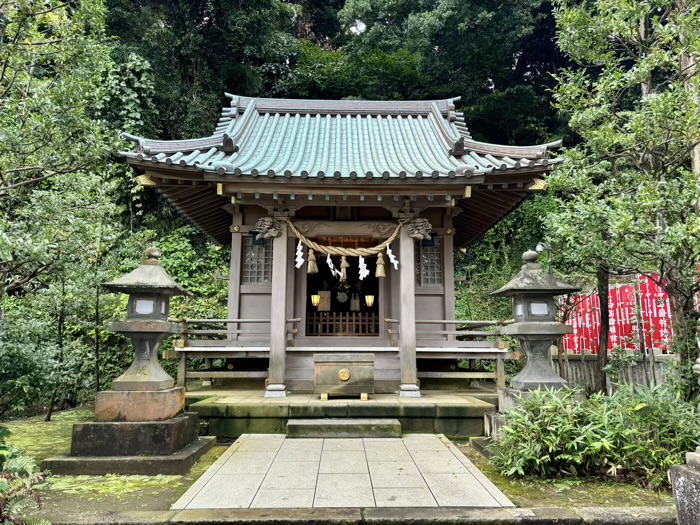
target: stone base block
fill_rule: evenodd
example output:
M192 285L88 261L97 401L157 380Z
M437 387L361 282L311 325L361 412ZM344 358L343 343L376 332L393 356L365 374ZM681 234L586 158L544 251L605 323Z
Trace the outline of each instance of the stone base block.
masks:
M487 459L493 455L488 446L492 443L492 438L488 437L474 437L476 438L471 438L469 442L472 447L473 448Z
M198 414L186 413L166 421L148 422L99 422L79 424L74 425L72 439L71 456L114 456L155 455L169 455L184 448L198 437L199 419Z
M686 462L688 466L693 467L700 470L700 445L695 452L688 452L686 455Z
M498 408L499 412L503 412L516 406L520 403L521 399L529 395L529 391L506 387L506 388L497 388L498 396Z
M700 525L700 469L692 467L688 465L676 465L671 468L671 476L674 496L677 508L679 525Z
M380 438L401 437L401 423L396 419L324 419L306 419L290 420L287 424L287 438Z
M416 384L401 384L399 390L399 396L402 397L421 398L420 387Z
M265 393L263 397L270 398L283 398L287 397L287 393L286 386L282 384L267 384Z
M496 412L492 413L484 414L484 435L487 437L493 437L497 440L502 429L505 424L505 418L503 414Z
M49 470L52 474L63 475L104 475L109 474L132 475L184 475L201 456L215 444L216 437L200 437L182 449L170 455L162 456L60 456L46 459L41 464L42 470Z
M104 391L97 394L95 404L95 421L113 421L148 422L168 420L183 412L185 405L185 390L182 386L165 390L155 391Z
M437 432L445 435L449 437L461 437L482 435L484 430L483 423L483 419L477 418L438 418L434 418L433 429L429 432Z

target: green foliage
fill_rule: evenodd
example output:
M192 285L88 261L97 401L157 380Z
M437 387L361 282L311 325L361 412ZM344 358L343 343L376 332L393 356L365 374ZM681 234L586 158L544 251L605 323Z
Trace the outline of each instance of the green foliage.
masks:
M526 200L519 208L499 222L474 243L463 253L455 253L455 270L456 278L464 278L463 284L456 285L456 310L458 319L510 319L512 315L511 302L506 299L489 297L489 294L507 283L520 269L523 263L521 256L525 251L533 249L542 239L544 235L541 219L551 207L552 203L547 195L538 195ZM539 261L546 266L549 261L544 253Z
M612 380L616 382L620 380L622 372L626 369L637 365L638 361L634 355L629 353L622 347L616 346L612 350L609 356L608 364L603 369L610 378Z
M6 294L17 292L51 270L59 252L71 252L77 243L67 246L76 229L86 231L92 223L84 220L84 213L95 214L91 206L110 205L98 199L92 205L86 198L91 190L99 191L94 185L95 175L85 172L99 164L114 147L116 138L102 120L94 118L94 109L103 95L102 74L109 66L109 48L104 42L104 7L100 0L84 0L67 4L59 1L35 2L23 0L11 3L0 15L0 32L3 42L0 53L0 310ZM44 190L42 195L33 193L35 189Z
M7 437L10 435L10 430L3 426L0 426L0 471L2 471L6 461L17 454L17 450L9 446L6 442Z
M193 295L187 297L173 298L171 306L171 316L176 317L203 318L226 318L228 281L217 277L227 276L229 271L230 250L221 250L212 244L202 242L201 235L190 226L177 229L159 241L158 245L162 252L162 263L173 279Z
M46 348L41 341L35 338L32 328L36 323L28 319L21 327L7 321L0 321L0 372L0 418L12 411L21 411L30 407L46 392L51 381L55 365L49 357L51 349Z
M325 50L309 42L303 41L298 43L298 49L295 62L288 75L278 80L272 91L276 95L282 96L324 99L335 99L355 97L363 99L406 99L415 98L414 88L423 79L417 69L418 58L404 49L389 53L376 49L357 55L348 54L345 50Z
M548 233L557 261L577 272L595 273L599 267L612 274L642 273L657 281L669 294L676 338L676 350L683 360L693 360L697 354L695 335L698 318L693 302L700 285L697 272L700 262L700 218L694 206L700 196L699 166L692 167L691 152L700 140L700 103L697 97L700 81L688 64L698 60L700 45L700 11L696 3L632 0L623 3L599 0L584 3L565 0L558 0L556 14L559 46L578 67L557 72L556 105L562 115L569 117L572 130L580 136L580 143L562 152L565 162L547 178L556 206L546 217Z
M403 98L429 99L461 96L472 130L478 136L499 142L525 141L531 143L545 139L560 126L549 106L547 87L551 82L547 72L562 62L561 55L551 45L553 29L549 3L543 0L530 0L510 3L455 0L397 2L392 0L348 0L339 14L347 39L344 49L354 62L362 62L373 53L380 53L388 59L404 55L403 61L411 65L411 73L403 76L405 85L398 91L392 87L383 93L382 98L394 98L391 93L401 93ZM375 72L393 85L392 68ZM366 71L372 79L371 70Z
M140 56L134 53L129 53L122 62L113 63L105 72L105 77L103 81L104 96L97 102L96 107L99 116L107 120L116 129L131 133L155 133L154 129L148 129L146 119L158 114L153 104L153 97L155 92L154 79L150 64Z
M38 509L40 500L37 493L32 486L41 481L42 477L35 461L29 457L20 455L17 450L8 446L4 441L10 433L8 429L0 426L0 522L4 525L50 525L47 520L27 517L25 512Z
M504 366L506 382L509 383L511 379L521 371L524 365L524 361L522 360L508 359L504 361ZM477 360L477 369L492 372L496 372L497 368L496 360L488 359L490 360L485 359L481 360ZM469 361L465 360L460 362L459 365L462 368L469 368Z
M220 111L224 90L246 95L258 93L273 79L284 75L288 71L287 60L295 51L292 34L294 15L293 6L276 0L258 0L242 2L232 0L155 2L142 2L137 6L128 0L108 0L108 28L111 34L119 38L117 53L126 57L133 53L148 61L151 65L155 84L154 102L159 111L147 114L148 127L162 139L209 135Z
M500 436L493 445L493 464L506 476L540 476L549 478L575 476L606 476L633 481L649 488L669 486L668 469L675 464L683 463L685 453L700 444L700 421L696 405L679 399L671 390L661 387L624 386L611 396L596 394L585 400L580 390L540 390L531 392L519 405L505 413L506 423Z

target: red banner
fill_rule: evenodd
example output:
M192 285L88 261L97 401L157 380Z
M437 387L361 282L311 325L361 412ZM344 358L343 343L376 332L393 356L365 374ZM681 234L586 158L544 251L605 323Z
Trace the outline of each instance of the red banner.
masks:
M652 348L667 352L671 335L671 322L670 305L666 292L649 278L639 275L634 284L616 285L609 290L610 335L608 345L610 350L617 346L625 349L639 350L642 346L648 350ZM567 322L575 329L573 334L565 336L563 346L565 350L578 354L585 352L598 353L598 337L600 321L600 306L597 294L579 295L577 305L572 311Z

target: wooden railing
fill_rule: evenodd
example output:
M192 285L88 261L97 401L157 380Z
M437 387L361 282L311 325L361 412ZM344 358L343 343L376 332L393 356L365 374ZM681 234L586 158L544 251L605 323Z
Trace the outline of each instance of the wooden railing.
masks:
M508 351L510 345L502 339L499 327L512 323L513 321L432 320L416 320L416 355L418 359L445 359L468 360L470 367L468 371L418 371L418 378L445 379L494 379L497 387L505 387L505 376L504 359L513 358L513 354ZM400 319L384 319L393 345L400 346L401 328ZM476 369L477 361L483 359L496 360L496 372ZM423 327L435 327L430 329L417 329ZM492 327L492 330L479 330ZM450 326L444 330L443 326Z
M171 319L181 324L181 335L174 342L174 351L165 353L164 357L179 359L178 384L183 386L188 378L210 379L218 377L225 378L267 378L267 370L250 371L212 368L214 359L239 358L268 358L270 353L269 340L269 319ZM499 327L511 322L505 321L420 320L416 322L417 359L438 359L469 360L470 370L430 371L418 371L418 378L495 379L497 386L505 386L504 360L514 356L508 350L508 344L501 340ZM307 335L379 335L379 324L375 313L364 313L364 319L358 316L353 320L351 313L342 318L329 314L330 323L334 323L332 332L309 332L308 325L315 318L307 319ZM401 329L399 319L385 319L392 347L400 346ZM294 346L300 318L287 319L288 346ZM491 359L496 361L496 372L476 370L476 362L481 359ZM201 366L195 370L188 370L188 360L200 359Z
M254 330L247 326L269 325L271 319L170 319L181 325L180 337L174 341L174 352L164 354L165 358L179 358L177 385L183 386L188 378L202 378L206 380L218 377L225 378L267 378L269 372L265 371L212 370L213 359L238 358L268 358L270 353L269 338L269 330ZM298 319L287 319L288 345L294 345L294 335L298 332L297 328L290 326L302 321ZM195 370L188 370L188 359L203 359L203 366Z
M377 314L373 312L307 312L306 333L307 336L377 336L379 333L379 319Z

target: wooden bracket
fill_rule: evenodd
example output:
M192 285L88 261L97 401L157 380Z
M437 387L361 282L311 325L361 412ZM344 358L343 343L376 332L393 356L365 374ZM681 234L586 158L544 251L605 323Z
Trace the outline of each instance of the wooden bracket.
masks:
M546 182L542 179L537 178L526 188L530 191L542 191L546 190L547 186Z
M157 183L151 179L152 178L148 175L140 175L135 178L138 185L146 187L153 187L157 186Z

